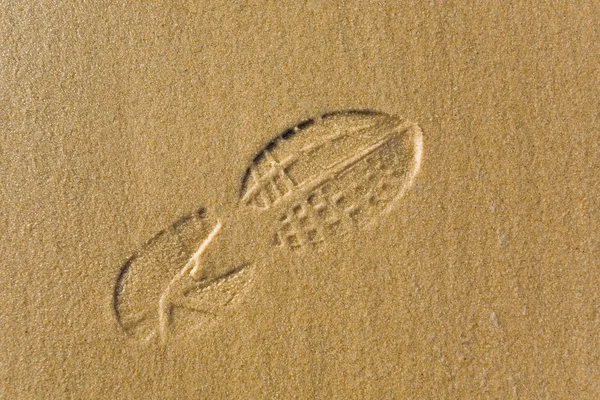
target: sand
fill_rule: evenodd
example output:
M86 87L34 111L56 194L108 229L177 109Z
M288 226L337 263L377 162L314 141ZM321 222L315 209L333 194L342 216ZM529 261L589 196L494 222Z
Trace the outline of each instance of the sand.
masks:
M600 398L599 135L600 40L597 27L600 5L592 1L549 4L521 1L512 4L425 2L256 2L233 5L228 2L20 2L0 4L0 299L0 398L205 399L338 398L343 399Z

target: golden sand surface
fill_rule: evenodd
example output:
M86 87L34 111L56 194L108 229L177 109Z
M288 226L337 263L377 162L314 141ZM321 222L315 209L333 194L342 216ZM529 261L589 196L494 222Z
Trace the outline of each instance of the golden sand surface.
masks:
M600 399L600 46L598 1L564 2L341 2L231 2L181 0L116 2L0 1L0 399Z

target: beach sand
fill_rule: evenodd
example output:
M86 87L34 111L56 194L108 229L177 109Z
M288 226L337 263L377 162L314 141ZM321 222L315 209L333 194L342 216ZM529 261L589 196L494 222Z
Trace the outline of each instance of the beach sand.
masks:
M3 2L0 6L0 349L0 398L171 399L333 399L600 398L600 156L599 133L600 75L599 4L593 1L547 4L525 0L509 3L385 2L250 2L189 2ZM289 184L290 196L251 189L264 176L275 179L272 167ZM392 193L385 204L370 196L375 187ZM332 210L339 204L339 220L313 217ZM311 213L316 229L304 226L304 213ZM343 206L350 192L362 200ZM351 133L344 145L336 135ZM340 225L340 235L326 233Z

